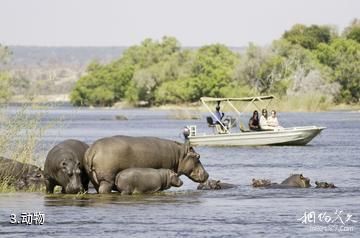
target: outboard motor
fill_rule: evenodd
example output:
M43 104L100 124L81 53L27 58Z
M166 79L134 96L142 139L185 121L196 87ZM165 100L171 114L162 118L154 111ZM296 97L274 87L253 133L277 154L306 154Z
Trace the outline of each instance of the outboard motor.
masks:
M186 127L184 127L182 132L186 140L187 140L190 134L190 129L189 128L185 126Z

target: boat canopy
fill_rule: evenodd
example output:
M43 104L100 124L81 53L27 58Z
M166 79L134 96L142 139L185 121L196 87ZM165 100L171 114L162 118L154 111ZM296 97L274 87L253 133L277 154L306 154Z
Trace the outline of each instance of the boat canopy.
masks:
M206 97L202 97L199 99L203 102L216 102L227 101L231 101L235 102L236 101L251 102L267 100L271 100L275 98L275 96L271 95L267 95L269 96L260 96L252 97L234 98L222 98Z

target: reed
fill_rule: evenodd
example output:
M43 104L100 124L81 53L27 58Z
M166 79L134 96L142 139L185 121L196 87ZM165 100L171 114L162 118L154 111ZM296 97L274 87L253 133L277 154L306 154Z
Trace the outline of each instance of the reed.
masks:
M54 122L45 123L41 123L42 119L46 113L42 111L31 111L29 106L24 106L11 115L7 112L5 108L0 109L0 118L1 122L0 137L0 156L18 161L19 162L36 165L40 167L45 158L39 158L40 154L37 152L39 143L45 132L48 128L54 125ZM11 168L6 172L0 173L0 192L14 192L16 189L14 185L11 185ZM32 192L40 190L34 187L29 187L24 191Z

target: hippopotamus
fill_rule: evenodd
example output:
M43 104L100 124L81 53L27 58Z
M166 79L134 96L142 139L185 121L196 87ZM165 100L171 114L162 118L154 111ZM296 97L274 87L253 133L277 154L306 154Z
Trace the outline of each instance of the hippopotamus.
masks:
M311 187L310 180L309 178L305 177L301 174L294 174L292 175L283 181L280 185L297 188L306 188Z
M252 186L255 187L267 187L271 185L272 184L270 180L264 179L257 179L253 178L252 181Z
M0 157L0 183L6 181L8 185L13 186L18 190L24 190L32 188L37 190L41 188L45 184L44 175L43 171L37 166L2 157Z
M315 181L316 187L317 188L337 188L333 183L321 182Z
M174 141L152 137L113 136L100 139L94 142L87 151L85 155L85 167L89 175L90 179L98 193L109 193L113 190L117 190L115 183L115 177L119 172L128 168L150 168L159 169L161 168L173 170L178 176L185 175L195 182L203 182L207 180L208 174L200 162L200 156L191 146Z
M236 187L236 185L227 183L224 183L219 180L208 179L208 180L204 182L199 184L197 188L199 190L212 190L227 189Z
M141 168L130 168L123 170L116 175L115 182L118 191L123 195L130 195L134 193L152 193L168 189L172 186L176 187L180 187L183 183L181 179L177 175L175 172L169 169L163 169Z
M54 193L54 188L57 184L62 187L62 193L66 193L73 194L81 192L88 190L89 178L84 168L84 155L89 146L83 142L78 140L69 139L61 142L52 148L47 155L45 162L44 168L44 172L46 181L46 193Z
M293 174L282 182L280 184L276 183L271 183L271 181L270 180L260 179L259 180L255 179L252 180L252 186L255 187L275 188L306 188L311 187L310 180L309 178L305 177L301 174Z

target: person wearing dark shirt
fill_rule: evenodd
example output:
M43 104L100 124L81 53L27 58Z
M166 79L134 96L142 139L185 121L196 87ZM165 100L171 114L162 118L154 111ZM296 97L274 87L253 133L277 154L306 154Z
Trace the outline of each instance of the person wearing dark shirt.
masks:
M256 131L260 130L259 119L258 115L258 111L256 109L253 113L252 117L249 120L249 129L255 131Z

